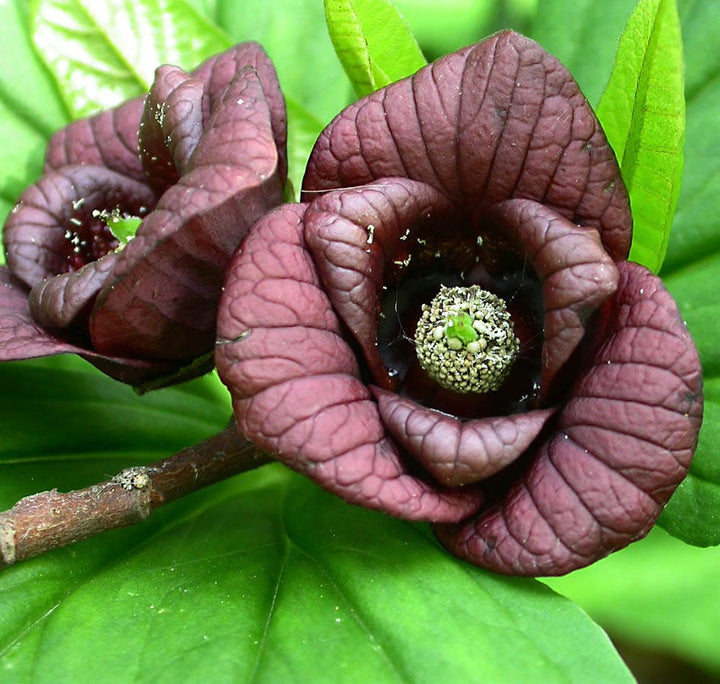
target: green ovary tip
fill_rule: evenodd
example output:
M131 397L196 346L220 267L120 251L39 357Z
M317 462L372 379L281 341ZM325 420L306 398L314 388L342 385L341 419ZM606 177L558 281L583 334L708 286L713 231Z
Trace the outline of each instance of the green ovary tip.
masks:
M447 339L457 338L465 345L475 341L479 338L473 326L473 319L468 313L461 313L456 315L450 315L448 318L449 322L445 329L445 335Z

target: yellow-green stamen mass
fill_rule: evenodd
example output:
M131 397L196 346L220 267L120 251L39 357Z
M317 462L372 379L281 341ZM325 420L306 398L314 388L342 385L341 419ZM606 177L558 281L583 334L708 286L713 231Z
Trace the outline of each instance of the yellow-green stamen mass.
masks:
M431 378L443 387L462 393L483 393L499 389L506 378L519 351L519 341L514 332L514 327L504 301L499 297L474 285L467 287L442 287L430 304L424 304L415 335L416 355L421 365Z

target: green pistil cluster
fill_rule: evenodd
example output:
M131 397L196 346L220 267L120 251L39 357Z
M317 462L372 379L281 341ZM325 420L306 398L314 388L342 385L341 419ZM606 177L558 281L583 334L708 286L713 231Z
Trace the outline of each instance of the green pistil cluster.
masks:
M121 212L118 207L111 211L103 210L93 210L93 217L97 218L106 224L115 238L123 245L127 244L134 236L142 220L141 218Z
M506 378L519 351L519 341L514 332L514 327L504 301L495 295L476 286L443 288L431 302L423 305L415 336L416 355L421 365L431 378L444 387L462 393L483 393L499 389Z

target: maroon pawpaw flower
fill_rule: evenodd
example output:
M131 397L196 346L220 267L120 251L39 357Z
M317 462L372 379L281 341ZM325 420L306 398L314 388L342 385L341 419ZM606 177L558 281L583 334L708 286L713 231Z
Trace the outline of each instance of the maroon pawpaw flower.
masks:
M690 466L702 415L701 371L696 350L673 301L657 277L627 259L631 237L629 202L615 158L593 113L568 71L534 42L508 31L445 57L345 109L322 133L311 155L303 185L303 203L279 207L259 221L230 265L218 322L217 367L232 394L238 423L251 440L348 501L409 519L430 520L442 544L469 562L503 573L527 575L560 574L592 562L646 534Z
M0 268L0 360L14 360L67 352L80 354L117 379L133 384L174 374L194 363L184 377L207 370L214 346L216 313L224 272L235 249L257 218L281 202L286 173L286 109L273 66L258 44L244 43L208 60L190 74L171 66L160 67L149 95L69 125L49 140L44 175L24 192L8 218L3 231L7 268ZM143 219L135 235L124 247L111 229L113 216L128 215Z

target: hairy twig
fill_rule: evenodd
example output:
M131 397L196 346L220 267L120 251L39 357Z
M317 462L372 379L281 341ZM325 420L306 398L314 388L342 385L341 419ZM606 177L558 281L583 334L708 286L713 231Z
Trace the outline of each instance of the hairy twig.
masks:
M7 511L0 513L0 568L60 547L88 538L106 530L135 524L147 518L153 510L173 500L238 473L256 468L273 460L269 455L260 451L240 434L233 424L220 433L154 464L126 469L108 481L84 489L63 493L52 490L28 496Z

